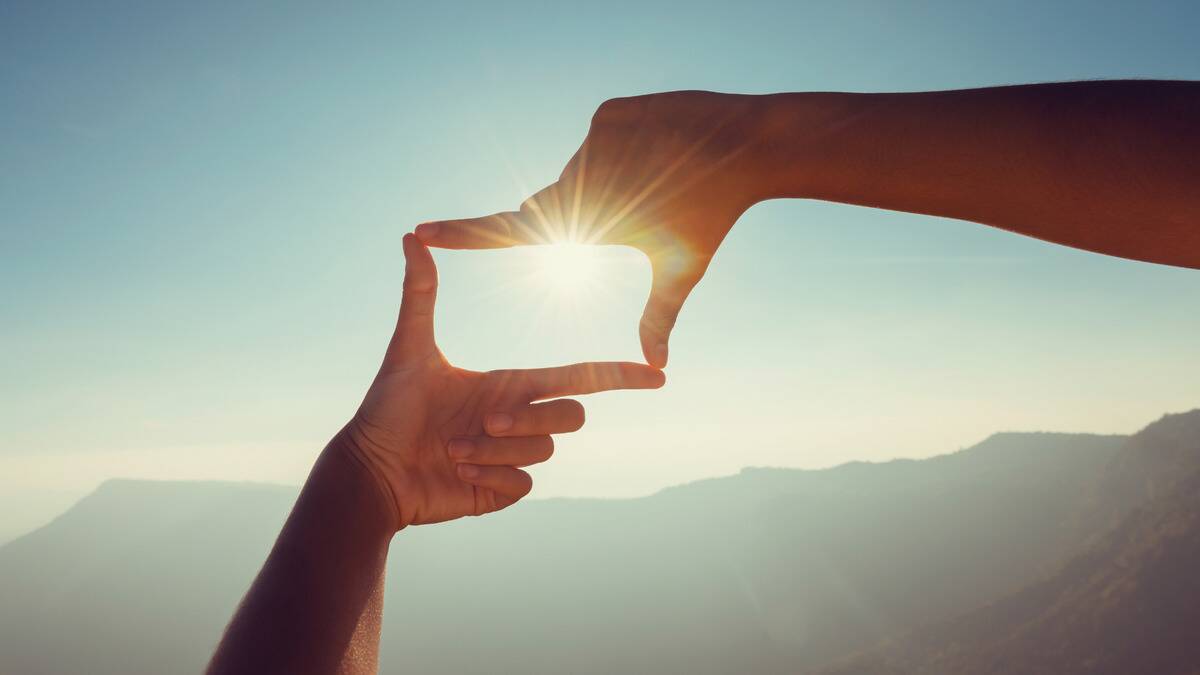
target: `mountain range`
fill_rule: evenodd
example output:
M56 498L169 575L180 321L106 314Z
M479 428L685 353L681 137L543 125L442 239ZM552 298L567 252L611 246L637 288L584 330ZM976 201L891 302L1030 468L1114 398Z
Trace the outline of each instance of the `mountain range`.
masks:
M563 499L532 501L496 515L401 532L389 558L382 672L687 673L943 673L1200 672L1200 620L1200 415L1200 410L1165 417L1132 436L1004 432L962 451L929 459L850 464L820 471L756 468L627 500ZM166 673L199 672L266 553L296 494L295 488L254 484L109 481L47 526L0 547L0 673Z

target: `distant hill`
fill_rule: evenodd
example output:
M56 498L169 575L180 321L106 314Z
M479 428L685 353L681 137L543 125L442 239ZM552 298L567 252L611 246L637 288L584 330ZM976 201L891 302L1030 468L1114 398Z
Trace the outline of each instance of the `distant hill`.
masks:
M201 670L226 619L269 549L295 497L296 489L263 485L208 482L168 482L111 480L50 524L0 548L0 673L19 675L82 673L195 673Z
M1087 516L1093 522L1116 522L1116 527L1098 536L1048 578L976 611L896 637L883 647L851 659L827 672L860 675L892 673L1112 673L1200 674L1200 411L1165 417L1131 438L1097 483Z
M960 452L926 460L847 465L823 471L748 469L735 476L684 485L638 500L537 500L497 515L405 531L395 541L389 565L383 672L459 673L472 671L561 673L662 672L803 672L851 655L883 639L962 615L1047 579L1081 548L1095 545L1116 521L1139 508L1136 488L1121 493L1121 507L1101 489L1141 437L1005 433ZM256 485L115 481L106 484L49 526L0 548L0 673L170 673L198 671L273 540L294 495L293 489Z

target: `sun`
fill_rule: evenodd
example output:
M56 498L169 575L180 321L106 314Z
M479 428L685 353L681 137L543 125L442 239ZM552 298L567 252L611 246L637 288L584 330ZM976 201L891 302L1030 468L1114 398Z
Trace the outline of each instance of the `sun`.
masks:
M532 274L537 285L559 296L576 297L592 288L599 280L601 270L594 246L575 243L555 243L533 247Z

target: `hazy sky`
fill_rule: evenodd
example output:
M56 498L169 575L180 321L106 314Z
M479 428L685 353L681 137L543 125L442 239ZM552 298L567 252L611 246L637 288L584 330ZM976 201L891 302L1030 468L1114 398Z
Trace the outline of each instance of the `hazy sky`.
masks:
M0 11L0 509L0 536L38 523L109 476L221 478L299 482L316 452L351 414L374 372L398 305L402 269L399 238L418 221L505 210L553 179L581 141L594 108L605 98L685 87L756 93L792 90L901 91L1100 77L1200 78L1200 12L1193 3L897 3L656 3L398 3L355 10L297 3L219 8L210 3L6 3ZM1133 263L1055 247L969 223L792 200L755 206L736 226L678 321L665 390L592 396L586 431L561 441L554 462L536 471L537 495L629 495L750 465L825 466L851 460L941 454L978 441L995 430L1133 431L1161 414L1200 406L1200 272ZM640 359L635 327L649 284L649 267L635 250L597 248L595 284L571 294L548 290L542 251L441 252L440 342L455 364L479 368L539 365L590 359Z

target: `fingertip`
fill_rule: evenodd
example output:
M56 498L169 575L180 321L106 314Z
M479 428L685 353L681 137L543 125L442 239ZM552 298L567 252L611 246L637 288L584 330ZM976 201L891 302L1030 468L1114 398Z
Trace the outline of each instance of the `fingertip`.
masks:
M632 380L632 388L649 389L658 389L665 385L665 373L659 368L651 364L637 364L637 370L636 375Z
M665 384L665 373L659 368L651 364L635 363L627 363L622 365L622 380L626 389L659 389Z
M508 496L518 500L525 497L532 491L533 485L533 478L529 473L521 469L514 468L513 471L517 472L518 484L515 492L508 493Z
M419 262L422 252L428 252L428 248L424 245L420 239L412 233L406 233L402 239L402 246L407 260L411 262Z
M666 367L668 359L668 347L665 342L661 342L654 346L653 352L654 356L654 361L650 364L661 370Z
M658 389L664 386L666 381L665 373L660 368L652 366L653 370L653 374L650 376L651 388L654 389Z
M430 290L437 286L437 275L436 266L431 252L418 237L411 233L406 233L401 240L406 263L406 287L415 290Z
M416 258L417 253L416 249L419 243L415 236L411 233L406 233L402 239L402 248L405 261L405 272L406 280L410 278L414 273L419 273L420 261Z
M580 430L586 422L586 411L582 403L573 399L561 399L563 405L569 412L565 413L569 420L569 427L566 433L573 433Z
M668 357L668 348L665 341L661 341L653 336L643 336L643 352L648 365L660 371L667 365Z
M438 233L441 227L440 222L434 221L419 223L415 229L415 236L421 240L424 244L430 244L435 241Z

